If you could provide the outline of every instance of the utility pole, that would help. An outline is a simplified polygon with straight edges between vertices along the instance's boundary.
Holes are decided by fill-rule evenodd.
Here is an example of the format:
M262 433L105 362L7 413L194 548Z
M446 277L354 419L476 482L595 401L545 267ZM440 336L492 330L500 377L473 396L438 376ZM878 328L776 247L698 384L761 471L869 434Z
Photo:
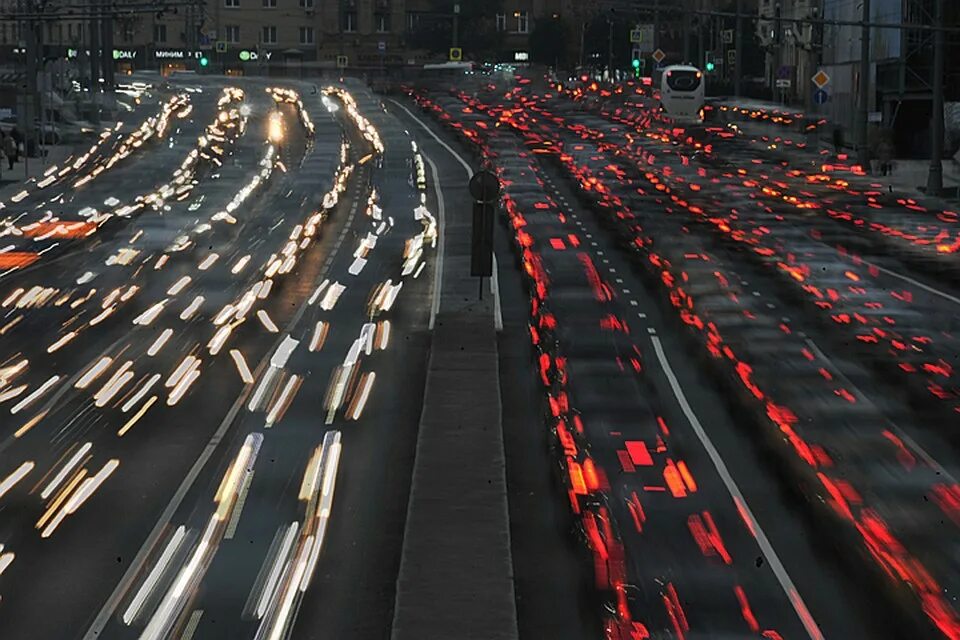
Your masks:
M92 115L91 119L94 124L100 124L100 63L101 59L100 44L100 26L98 17L100 8L98 0L89 0L91 15L88 30L89 38L90 86L90 94L92 102Z
M943 187L943 173L942 160L944 145L944 81L945 51L945 32L939 29L935 34L932 97L931 148L931 157L927 183L927 194L935 196L941 192ZM934 20L935 26L942 27L944 22L944 0L934 0Z
M870 166L870 156L868 142L868 125L870 78L870 56L871 52L870 37L870 28L868 24L871 16L870 9L870 0L862 0L861 51L861 57L859 87L859 101L856 128L857 132L856 139L858 147L858 162L865 172L869 172Z
M660 48L660 0L654 0L654 23L653 46L654 51Z
M28 156L36 138L36 112L38 92L37 84L39 51L37 35L38 21L34 18L27 18L22 24L22 29L26 29L26 50L23 54L25 58L25 94L23 104L22 124L24 137L24 160L25 178L27 175ZM37 10L29 0L23 0L22 6Z
M609 30L608 41L608 64L607 66L608 80L613 81L614 79L613 59L614 55L614 21L612 15L608 17Z
M102 48L103 54L102 59L104 84L103 89L104 94L112 94L114 86L114 74L116 63L113 57L114 45L113 35L114 25L114 14L112 8L108 14L106 2L103 1L100 23Z
M736 10L737 16L735 19L735 40L734 81L734 95L739 98L742 94L742 73L743 25L742 20L743 0L737 0Z
M459 32L459 22L460 4L456 2L453 7L453 20L452 47L456 49L459 45L458 30Z

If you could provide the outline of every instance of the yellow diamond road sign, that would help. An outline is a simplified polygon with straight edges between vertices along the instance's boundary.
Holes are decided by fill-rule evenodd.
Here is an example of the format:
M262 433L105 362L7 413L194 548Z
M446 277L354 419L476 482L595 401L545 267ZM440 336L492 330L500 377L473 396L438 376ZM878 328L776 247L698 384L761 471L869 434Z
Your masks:
M653 59L659 64L666 58L666 54L660 49L657 49L652 55Z
M462 49L458 47L454 47L449 49L449 60L455 62L462 61Z
M820 70L813 76L812 80L817 87L821 88L830 82L830 76L823 71L824 70Z

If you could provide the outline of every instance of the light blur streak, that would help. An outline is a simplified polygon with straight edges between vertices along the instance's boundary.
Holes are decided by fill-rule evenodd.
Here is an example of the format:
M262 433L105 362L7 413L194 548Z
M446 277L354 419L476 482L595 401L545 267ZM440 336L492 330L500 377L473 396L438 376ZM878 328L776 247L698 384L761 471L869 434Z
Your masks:
M41 498L44 500L48 499L56 489L67 477L74 468L81 463L84 458L92 449L92 442L87 442L81 446L61 469L46 487L41 491Z
M179 316L181 320L188 320L193 316L205 300L204 296L198 294L191 303L184 310Z
M159 373L155 373L145 381L137 391L122 405L121 410L125 413L134 407L162 377Z
M313 305L327 286L328 286L329 282L326 278L317 288L308 300L308 304Z
M24 358L15 364L2 367L0 367L0 389L6 386L21 373L25 371L30 361Z
M299 529L299 523L293 522L289 526L283 540L282 544L276 557L263 589L258 600L256 611L257 618L262 619L266 613L271 600L275 596L278 583L284 566L287 561Z
M46 381L30 394L12 407L10 413L15 414L27 407L40 397L50 388L58 382L61 376L55 374Z
M245 266L252 257L248 254L239 259L235 264L231 270L234 275L238 274Z
M240 351L236 349L231 349L230 354L234 361L239 374L242 380L246 384L250 384L254 382L254 378L248 366L244 357Z
M249 411L255 411L260 405L267 390L272 383L274 378L279 374L279 369L272 367L268 367L262 378L260 383L252 395L248 405Z
M217 355L232 332L232 325L224 325L218 329L207 345L210 355Z
M281 420L284 414L302 383L302 379L296 375L292 375L268 412L266 419L266 425L269 427Z
M211 253L198 265L198 269L202 271L207 269L215 263L219 257L219 254L215 253Z
M102 374L105 369L109 367L113 360L110 356L103 356L74 384L75 388L82 389L86 388L98 377Z
M56 351L66 344L78 335L76 331L71 331L65 334L55 342L47 348L47 353L52 353Z
M147 355L151 357L155 356L162 348L173 334L173 329L167 328L162 332L150 347L147 352Z
M32 461L26 461L0 482L0 499L21 480L35 467L35 463Z
M1 576L4 572L15 559L15 553L10 551L0 554L0 574Z
M378 323L377 340L377 348L382 351L387 349L391 334L391 324L389 320L384 320Z
M187 355L184 358L165 382L166 388L171 388L177 385L185 375L195 367L199 365L199 359L192 355Z
M191 282L192 278L186 275L182 277L167 290L168 295L174 296L178 294Z
M333 309L346 287L338 282L335 282L330 285L325 294L320 302L320 307L324 310L328 311Z
M118 437L122 437L124 435L130 430L158 399L158 396L155 395L150 397L148 401L119 429L117 433Z
M363 257L357 257L349 267L348 271L351 275L356 276L360 274L367 262Z
M273 354L270 361L270 366L280 369L285 367L290 357L299 344L299 341L292 338L291 336L286 335Z
M0 404L8 400L15 398L25 391L28 388L26 384L11 388L1 393L0 394Z
M309 352L315 352L321 349L325 342L329 329L329 324L323 321L318 321L313 332L309 348Z
M186 534L185 526L181 525L174 532L156 564L146 578L132 601L123 614L122 619L125 624L131 625L139 613L144 603L153 590L169 564L173 556L179 548Z
M353 400L351 409L347 412L347 419L359 420L369 396L371 390L376 376L375 372L370 372L362 377L360 384L360 388Z
M162 311L165 305L170 300L166 297L165 299L153 305L133 320L134 324L145 326L149 325Z
M66 517L76 512L116 469L119 465L119 460L111 459L94 475L84 479L63 506L49 522L40 534L42 538L50 537Z
M265 310L257 310L257 317L265 328L271 333L278 333L279 331L278 327L272 320Z
M101 408L107 405L110 401L134 376L134 372L129 370L132 365L132 361L127 361L122 365L94 396L95 406Z
M193 369L181 379L177 385L172 389L167 400L167 406L174 406L182 397L193 383L201 374L200 369ZM197 361L197 366L199 366L199 361Z

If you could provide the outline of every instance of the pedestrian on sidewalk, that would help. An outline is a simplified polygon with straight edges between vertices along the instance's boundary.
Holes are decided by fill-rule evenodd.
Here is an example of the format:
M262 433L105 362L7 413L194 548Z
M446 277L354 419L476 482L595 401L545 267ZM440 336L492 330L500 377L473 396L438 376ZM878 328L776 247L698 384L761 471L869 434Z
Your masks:
M14 163L17 161L18 151L16 142L12 135L5 135L2 141L3 152L7 159L9 164L9 170L14 170Z
M835 149L835 153L838 155L842 153L844 141L843 129L838 126L834 128L832 136L833 142Z
M892 175L894 149L892 143L885 137L878 143L877 154L880 166L881 175L884 176Z

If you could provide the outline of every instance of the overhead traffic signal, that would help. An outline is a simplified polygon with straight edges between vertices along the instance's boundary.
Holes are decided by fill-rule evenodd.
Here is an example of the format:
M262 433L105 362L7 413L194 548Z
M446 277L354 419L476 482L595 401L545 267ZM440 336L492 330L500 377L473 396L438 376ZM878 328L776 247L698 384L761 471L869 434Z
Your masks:
M199 63L201 67L207 67L209 64L209 60L207 56L203 56L199 58Z
M643 65L643 61L642 54L639 47L634 46L632 52L632 59L631 61L632 67L635 77L640 77L641 69Z

